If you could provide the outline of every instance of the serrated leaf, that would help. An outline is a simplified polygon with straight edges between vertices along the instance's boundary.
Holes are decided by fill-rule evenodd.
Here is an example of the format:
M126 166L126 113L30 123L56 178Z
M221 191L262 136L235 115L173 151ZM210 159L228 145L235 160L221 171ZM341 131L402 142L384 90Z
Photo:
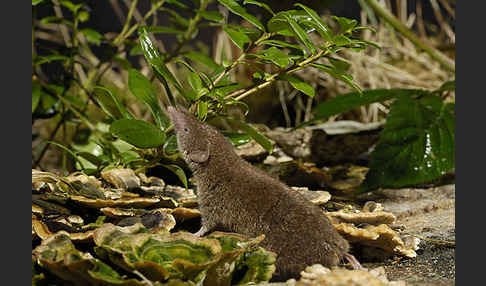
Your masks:
M313 87L309 84L297 77L292 75L286 74L284 74L279 76L280 79L288 81L294 88L302 92L307 95L312 97L315 95L315 91Z
M142 74L137 70L130 68L128 78L128 86L132 94L144 102L151 110L155 120L157 124L161 129L165 130L169 126L170 122L161 110L156 92L150 81Z
M110 131L113 135L118 137L123 140L139 148L152 148L160 146L165 143L165 133L155 126L149 123L142 120L130 119L119 119L121 120L114 121L110 127Z
M249 37L246 34L236 30L226 27L225 27L222 29L226 32L233 43L242 50L246 50L246 46L245 45L249 43L251 41Z
M257 130L249 124L242 121L230 118L226 118L234 124L238 126L239 128L245 132L259 144L270 153L272 153L273 149L273 145L271 141Z
M218 2L225 6L233 13L240 16L249 22L262 31L265 31L265 28L258 19L254 16L250 14L234 0L218 0Z
M373 190L379 187L385 187L398 188L428 182L438 178L454 168L455 160L455 117L454 104L444 104L439 96L425 95L418 100L405 96L399 97L391 106L387 121L376 147L371 156L370 167L365 180L359 189L360 193Z
M34 82L33 80L32 85L32 113L34 112L38 105L39 104L42 90L40 83L36 81Z
M328 27L322 20L320 16L312 9L300 3L298 3L294 5L300 7L305 10L307 14L311 17L313 22L315 25L317 31L322 38L326 41L330 39L332 34Z

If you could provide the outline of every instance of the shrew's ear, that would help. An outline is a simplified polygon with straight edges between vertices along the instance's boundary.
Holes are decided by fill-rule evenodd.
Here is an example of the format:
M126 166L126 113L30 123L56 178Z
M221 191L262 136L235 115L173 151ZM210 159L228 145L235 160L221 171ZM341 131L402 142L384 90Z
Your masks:
M206 162L209 158L209 148L205 149L207 150L195 150L189 153L188 156L191 161L198 163L202 163Z

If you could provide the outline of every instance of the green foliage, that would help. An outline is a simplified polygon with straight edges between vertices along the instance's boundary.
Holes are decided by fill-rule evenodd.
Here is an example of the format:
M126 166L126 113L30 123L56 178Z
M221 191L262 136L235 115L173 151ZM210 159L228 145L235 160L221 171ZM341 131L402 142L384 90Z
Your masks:
M33 64L34 68L32 106L34 120L48 110L58 126L55 130L64 130L68 120L87 132L86 139L62 142L62 146L72 149L77 162L74 168L94 172L120 165L141 170L159 165L173 171L186 186L187 180L181 168L177 166L177 146L171 125L161 106L161 101L171 104L183 101L200 120L207 120L217 116L233 122L237 129L228 133L235 145L253 139L271 152L273 146L267 138L249 124L226 117L229 106L237 106L248 112L248 106L241 100L278 81L284 81L301 93L311 97L315 97L315 91L311 84L294 73L306 68L317 68L345 82L360 91L347 71L350 64L336 59L335 54L342 49L364 49L370 44L359 39L354 32L360 29L352 19L336 18L340 26L339 31L333 31L314 10L297 2L294 10L282 11L275 13L269 5L261 1L220 0L216 2L252 25L247 27L230 23L219 11L207 9L210 1L152 1L149 10L142 15L142 20L133 18L137 2L131 2L125 23L117 35L109 37L84 24L96 11L89 9L85 3L65 0L58 3L65 12L63 18L53 14L33 22ZM216 31L223 31L240 51L238 59L212 59L206 49L194 49L192 43L202 27L210 27ZM35 39L35 31L49 23L57 23L69 33L61 35L69 49L36 53L44 50ZM252 72L250 83L237 82L230 75L238 65L247 65ZM46 76L42 70L49 65L61 66L68 79L60 82ZM163 34L176 39L177 43L171 50L161 52L155 34ZM143 69L133 68L126 54L135 57L143 56L150 73L141 73ZM129 76L123 79L124 87L120 88L120 82L112 82L108 75L114 66ZM272 17L265 23L247 11L246 4L258 8ZM167 26L149 24L156 13L162 13L170 20ZM38 5L58 5L51 2L33 1L33 18ZM260 64L271 65L272 73L265 73L259 68ZM95 47L103 51L100 55L93 52ZM151 115L142 117L147 110ZM135 108L130 105L144 103ZM34 165L40 161L41 155Z
M371 157L370 168L365 180L360 187L359 192L364 192L381 187L388 187L397 188L432 181L449 172L455 167L455 112L453 103L444 104L439 96L427 94L416 100L407 96L401 96L397 98L391 107L390 113L387 118L387 122Z
M444 103L440 96L444 93L455 89L455 81L450 81L443 84L439 89L432 91L413 89L380 89L363 91L362 96L355 92L340 96L316 106L313 111L314 117L311 121L303 123L301 126L307 125L314 121L326 119L332 116L349 111L361 106L373 103L394 100L383 131L377 144L371 155L370 169L365 180L358 190L359 194L382 187L398 188L432 181L449 172L454 168L455 156L455 112L453 103Z

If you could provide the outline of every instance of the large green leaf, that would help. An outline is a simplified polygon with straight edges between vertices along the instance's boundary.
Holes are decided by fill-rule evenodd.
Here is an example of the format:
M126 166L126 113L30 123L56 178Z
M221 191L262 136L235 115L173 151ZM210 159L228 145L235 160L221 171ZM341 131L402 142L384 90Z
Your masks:
M311 17L313 22L315 25L316 29L321 37L326 41L330 39L332 34L328 27L322 20L320 16L312 9L300 3L298 3L294 5L300 7L305 10L307 14Z
M256 56L262 59L270 61L282 68L283 68L292 63L291 57L279 49L275 47L269 47L271 48L265 50L259 51L257 55Z
M110 89L102 86L96 86L93 91L96 99L100 105L104 112L114 119L120 119L122 118L133 119L133 117L118 100L117 98Z
M267 27L269 32L278 33L285 36L296 36L292 28L289 24L288 19L290 17L296 22L304 29L305 33L311 33L315 28L312 19L305 11L301 10L288 10L286 11L282 11L273 16L267 23Z
M129 119L119 119L121 120L114 121L110 127L110 132L114 135L127 142L139 148L152 148L160 146L164 144L165 140L165 133L153 125L147 122L141 120Z
M151 65L154 71L156 76L166 89L167 93L170 94L171 92L167 83L171 82L181 95L185 95L182 86L172 73L169 71L161 57L158 50L152 42L146 29L142 27L139 31L139 36L140 44L147 62Z
M233 42L236 46L238 46L241 50L245 50L246 48L246 44L247 44L251 41L249 37L244 33L240 31L226 27L222 29L227 33L229 37Z
M230 118L226 118L230 121L237 126L251 137L259 144L270 153L272 153L273 147L273 145L271 141L257 130L249 124L242 121Z
M315 91L313 87L309 84L297 77L292 75L287 74L283 74L278 77L283 80L287 80L294 88L302 92L307 95L312 97L315 95Z
M183 169L177 165L173 164L160 164L160 163L156 165L159 165L169 170L175 174L184 185L187 189L188 185L187 178L185 174Z
M275 15L274 11L265 3L261 2L263 1L246 0L245 0L243 4L245 5L250 4L256 5L263 8L267 10L270 14Z
M297 38L300 42L304 44L311 54L314 54L316 51L314 45L309 38L306 31L299 24L292 16L288 15L283 15L286 19L292 30L297 37Z
M241 7L235 0L218 0L218 2L227 7L231 12L240 16L252 24L259 29L265 32L265 28L258 19L254 16L248 13L245 8Z
M194 51L190 51L186 53L183 55L192 61L199 63L203 65L204 65L212 70L222 67L216 63L212 58L200 52Z
M407 96L400 96L392 105L386 124L375 149L371 155L370 168L365 180L360 187L359 192L365 192L381 187L387 187L396 188L428 182L438 178L453 169L455 164L455 116L454 103L444 104L440 97L432 95L425 95L418 100Z
M132 94L144 102L150 108L158 126L163 129L167 128L171 122L167 118L162 111L159 104L157 95L155 89L150 81L142 74L138 70L130 69L128 79L128 86Z

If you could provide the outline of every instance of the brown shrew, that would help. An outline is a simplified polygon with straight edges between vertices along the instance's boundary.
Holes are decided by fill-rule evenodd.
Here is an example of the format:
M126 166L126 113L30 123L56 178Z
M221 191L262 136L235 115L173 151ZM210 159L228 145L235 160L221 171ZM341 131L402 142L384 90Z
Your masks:
M342 258L346 257L356 268L359 263L349 253L349 244L340 235L320 208L314 205L288 186L245 161L236 154L230 141L213 127L202 122L186 111L169 106L167 110L174 127L180 152L193 172L198 192L198 201L202 219L202 228L195 234L201 236L215 230L234 232L249 236L266 235L261 245L277 254L275 277L279 280L298 277L300 272L307 266L318 263L328 267L337 265Z

